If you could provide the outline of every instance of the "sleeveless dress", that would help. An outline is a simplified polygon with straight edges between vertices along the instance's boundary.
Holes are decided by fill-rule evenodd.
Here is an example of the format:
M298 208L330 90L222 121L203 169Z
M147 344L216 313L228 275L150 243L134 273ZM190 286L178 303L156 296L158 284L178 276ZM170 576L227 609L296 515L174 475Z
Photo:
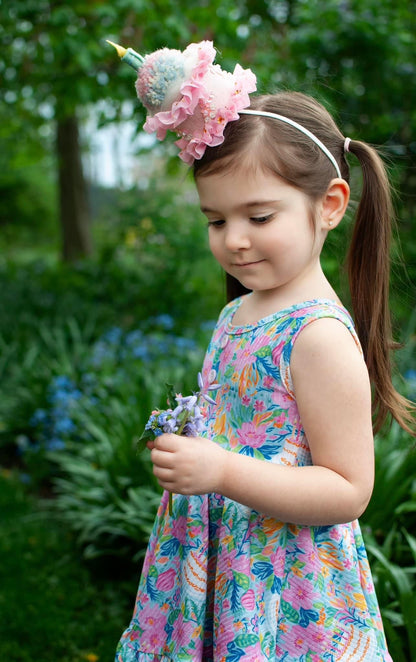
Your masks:
M132 621L120 640L115 657L119 662L390 662L374 587L358 521L332 526L301 526L278 521L218 494L195 496L173 495L173 518L168 516L168 495L164 492L145 557ZM222 386L215 392L216 406L209 405L205 435L229 450L278 464L304 466L312 463L310 450L298 413L290 376L290 357L297 336L310 323L320 318L336 318L348 328L360 348L351 318L346 310L332 301L320 299L297 304L250 325L232 326L232 317L241 303L241 297L227 305L221 313L204 361L203 372L205 382L211 369L216 371L216 382Z

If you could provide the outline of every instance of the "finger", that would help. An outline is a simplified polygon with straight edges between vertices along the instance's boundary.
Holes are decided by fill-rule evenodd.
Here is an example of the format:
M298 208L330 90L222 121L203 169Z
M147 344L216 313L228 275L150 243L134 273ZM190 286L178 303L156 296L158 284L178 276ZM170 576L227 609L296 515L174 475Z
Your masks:
M154 443L155 447L161 450L171 452L175 451L177 449L179 437L177 435L165 433L155 438Z
M172 452L163 451L155 447L151 450L150 457L153 464L160 467L170 468L173 466L174 458Z
M155 466L154 465L153 472L158 481L163 481L163 483L167 483L172 484L173 482L172 470L161 467Z

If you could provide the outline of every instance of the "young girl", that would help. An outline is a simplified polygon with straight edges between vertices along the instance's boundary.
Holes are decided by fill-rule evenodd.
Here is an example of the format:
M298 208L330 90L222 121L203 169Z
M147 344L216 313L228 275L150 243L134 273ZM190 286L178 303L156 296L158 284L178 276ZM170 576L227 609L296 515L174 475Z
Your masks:
M371 495L374 478L372 396L375 429L379 429L389 413L411 433L411 408L391 384L389 355L391 343L388 307L388 259L391 210L387 177L377 153L365 143L345 138L324 108L313 99L295 92L253 98L249 109L239 108L237 121L227 122L219 143L197 150L194 171L201 208L208 219L208 238L213 255L228 275L229 303L221 313L203 364L204 382L214 379L220 385L208 410L204 434L196 438L164 433L150 444L154 472L164 492L145 560L132 621L119 643L116 659L120 662L255 662L390 661L368 562L357 518L364 512ZM342 221L349 199L347 152L355 155L363 169L363 188L348 260L355 324L322 271L319 258L327 235ZM182 131L182 148L189 146L196 133ZM172 518L168 513L168 492L174 493Z

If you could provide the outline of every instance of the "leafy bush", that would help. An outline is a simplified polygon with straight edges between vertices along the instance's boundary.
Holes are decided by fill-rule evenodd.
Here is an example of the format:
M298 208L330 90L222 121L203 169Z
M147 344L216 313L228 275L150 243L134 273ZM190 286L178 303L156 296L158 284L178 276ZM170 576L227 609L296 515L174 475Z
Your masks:
M389 434L376 440L376 480L372 499L362 520L363 531L382 614L392 656L395 662L406 662L410 659L416 659L416 635L414 626L416 622L416 539L414 535L416 528L416 449L409 440L409 436L402 432L398 426L394 425Z
M106 564L103 560L86 563L81 557L73 536L65 521L61 521L51 509L50 503L40 505L38 500L26 492L15 471L0 470L0 580L1 588L0 611L0 660L11 662L32 662L36 660L47 662L95 662L113 659L116 645L123 628L131 616L132 601L137 584L137 568L125 562L117 571L109 558Z
M17 443L25 469L37 484L50 477L56 495L55 506L77 535L87 557L103 554L139 555L147 541L160 497L147 454L137 456L135 440L142 430L153 408L164 406L165 382L171 382L188 392L196 387L196 375L201 366L203 346L184 336L175 336L170 330L174 323L171 317L164 315L144 321L141 329L126 331L116 326L92 343L84 339L76 323L72 321L72 354L58 330L40 333L40 346L33 345L28 351L30 357L43 356L42 362L26 361L30 374L21 376L15 395L14 408L8 401L9 433L15 413L26 399L25 412L21 419ZM34 376L40 385L39 393L35 395L29 385ZM211 325L204 325L198 333L206 339Z

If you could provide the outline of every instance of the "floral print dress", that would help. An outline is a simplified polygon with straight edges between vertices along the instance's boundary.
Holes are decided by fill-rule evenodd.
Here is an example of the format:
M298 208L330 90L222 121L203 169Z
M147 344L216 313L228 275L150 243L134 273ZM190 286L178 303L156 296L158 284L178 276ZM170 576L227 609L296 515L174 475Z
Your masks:
M119 642L116 662L390 662L372 579L358 521L332 526L301 526L278 521L218 494L195 496L173 495L173 517L168 516L168 494L164 492L145 559L132 620ZM232 319L241 302L241 297L227 305L221 313L204 361L203 372L205 380L213 369L220 387L215 396L217 405L209 405L205 435L231 451L279 464L302 466L311 464L311 454L299 416L291 382L290 357L296 338L305 326L322 317L336 318L347 326L359 346L351 318L345 309L334 302L320 299L298 304L267 317L251 325L233 326Z

